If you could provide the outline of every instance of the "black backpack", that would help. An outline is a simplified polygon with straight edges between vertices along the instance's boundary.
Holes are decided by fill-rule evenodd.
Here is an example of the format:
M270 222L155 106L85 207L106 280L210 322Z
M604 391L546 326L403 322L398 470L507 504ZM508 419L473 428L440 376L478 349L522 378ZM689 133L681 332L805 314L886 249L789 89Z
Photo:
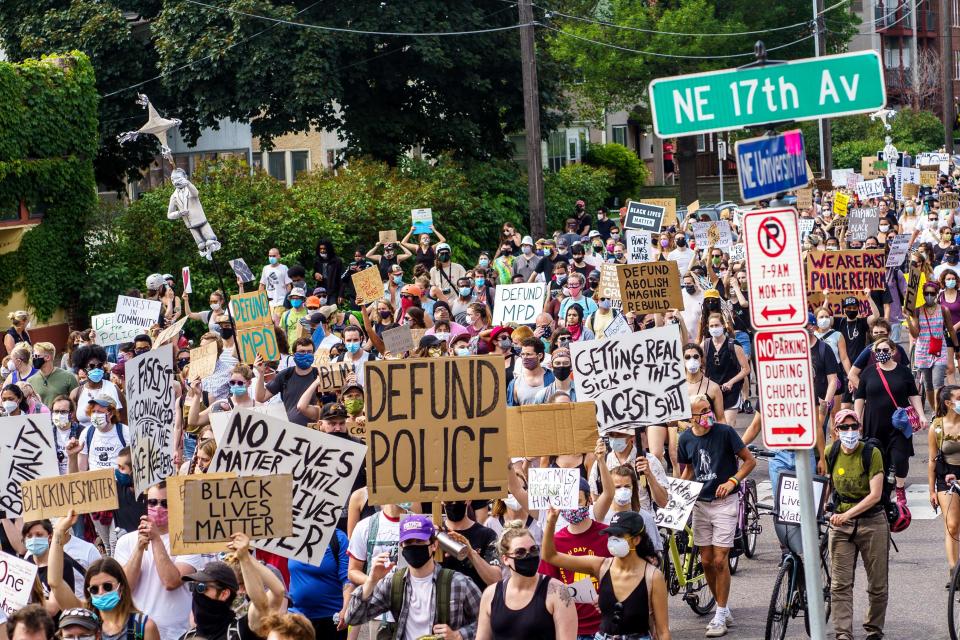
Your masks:
M891 498L896 483L890 480L894 477L892 463L888 463L888 457L885 453L881 444L876 438L866 438L862 440L864 446L861 449L861 457L864 470L869 473L874 449L879 449L883 463L883 485L879 505L884 511L891 525L897 517L897 510ZM825 458L828 474L832 476L833 469L840 453L840 441L835 441L826 453ZM858 500L840 495L835 488L830 502L834 506L839 502L854 503Z

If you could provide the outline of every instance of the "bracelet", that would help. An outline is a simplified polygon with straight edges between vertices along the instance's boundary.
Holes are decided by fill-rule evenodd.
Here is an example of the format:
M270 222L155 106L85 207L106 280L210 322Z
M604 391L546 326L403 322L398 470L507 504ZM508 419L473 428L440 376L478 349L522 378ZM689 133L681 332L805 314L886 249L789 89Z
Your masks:
M729 482L733 482L737 488L740 484L740 482L735 476L731 476L728 480Z

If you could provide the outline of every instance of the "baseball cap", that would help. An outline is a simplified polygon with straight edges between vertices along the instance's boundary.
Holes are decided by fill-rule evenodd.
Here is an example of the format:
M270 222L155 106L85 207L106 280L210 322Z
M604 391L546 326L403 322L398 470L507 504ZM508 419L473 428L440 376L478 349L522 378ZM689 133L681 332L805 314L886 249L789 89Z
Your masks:
M441 344L441 340L435 335L423 335L420 339L418 346L419 349L422 349L439 346Z
M341 397L349 391L356 389L357 390L363 391L363 387L357 382L355 381L353 382L349 382L344 384L340 392ZM330 404L336 404L335 402Z
M704 291L703 295L704 299L712 298L719 299L720 297L719 290L711 288Z
M92 404L94 403L100 406L109 408L114 409L116 408L116 400L110 395L105 393L101 393L95 397L91 397L87 404Z
M307 297L306 288L304 285L294 284L289 293L290 298L294 296L305 298Z
M841 409L835 414L834 421L834 425L838 425L842 424L843 420L850 417L852 417L857 421L858 425L860 422L859 418L854 410L850 409Z
M429 541L436 533L436 529L430 517L426 515L418 514L409 514L401 520L400 527L399 541L401 544L409 540L414 540Z
M521 242L521 246L524 245L534 246L534 243L531 236L527 235L522 238Z
M213 561L206 564L203 570L182 577L182 582L214 582L235 591L240 587L235 573L232 567L227 563L220 561Z
M843 299L841 307L855 306L859 306L859 303L856 297L852 296L848 296Z
M643 517L638 513L633 511L624 511L613 514L609 526L601 531L602 534L617 536L628 535L634 536L643 532L645 528Z
M595 229L589 232L588 237L589 238L600 237L601 235L599 231Z
M344 405L339 402L331 402L325 404L321 410L319 419L323 420L328 419L333 419L337 418L346 419L348 415Z
M328 319L337 311L338 307L334 304L324 306L320 307L319 311L324 317Z
M317 311L311 314L308 318L308 324L321 324L326 322L327 318L322 312Z
M320 307L320 298L314 295L312 295L307 297L305 304L308 307L314 306L316 307Z
M816 325L817 321L816 317L813 313L809 312L808 311L807 318L807 324L812 325Z
M94 612L84 608L73 608L62 611L58 626L61 630L71 626L80 626L89 631L94 632L100 631L101 627L101 622L98 616Z

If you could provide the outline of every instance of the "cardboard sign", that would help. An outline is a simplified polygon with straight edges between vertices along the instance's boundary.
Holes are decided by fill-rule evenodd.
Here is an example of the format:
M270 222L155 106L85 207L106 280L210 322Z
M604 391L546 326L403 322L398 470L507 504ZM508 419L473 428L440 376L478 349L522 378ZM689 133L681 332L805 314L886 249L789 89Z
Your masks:
M521 405L517 407L508 407L506 412L507 442L508 453L512 458L523 457L588 453L594 450L598 436L595 406L589 402Z
M229 479L209 479L202 476L198 479L189 479L184 486L183 536L184 542L228 542L233 533L245 533L252 540L287 537L292 535L292 509L293 479L290 473L266 476L252 476Z
M33 415L10 416L0 418L0 477L2 481L0 488L0 511L4 512L6 518L21 517L23 509L22 483L45 477L59 476L59 469L53 431L47 414Z
M915 310L917 306L917 297L920 290L921 272L920 268L911 266L909 269L907 280L907 289L902 302L902 309L911 311Z
M506 384L502 355L437 359L411 359L387 361L366 361L365 366L365 403L369 449L367 458L368 502L375 505L409 501L437 501L502 496L507 492Z
M659 260L655 262L627 265L616 265L623 311L640 314L649 313L661 313L670 309L683 309L683 299L681 294L679 269L676 261Z
M559 509L572 509L578 507L579 499L579 485L580 477L578 468L551 468L531 468L528 472L528 510L540 510L552 507Z
M907 195L904 191L904 185L909 184L920 185L920 171L918 168L902 167L897 167L895 175L895 196L897 200L901 200L906 197L916 197Z
M571 584L565 585L570 595L573 602L581 604L591 604L598 601L598 594L593 582L594 579L589 575Z
M265 291L256 291L232 296L230 300L231 309L236 331L236 341L238 346L240 362L253 364L258 354L267 362L279 360L280 354L270 308L269 299Z
M796 205L799 210L811 209L813 206L813 189L805 188L803 189L798 189L796 193L797 199Z
M695 200L687 206L687 214L688 216L694 213L699 210L700 206L699 200Z
M358 297L364 305L374 302L384 297L384 293L383 282L380 277L379 268L372 266L355 273L351 276L354 287Z
M810 251L806 253L805 269L807 278L806 291L808 295L828 289L831 293L860 292L865 288L876 290L884 289L885 263L884 250L859 250L829 251Z
M230 266L239 280L245 283L254 281L255 277L252 271L242 258L238 258L229 261Z
M155 339L153 344L154 348L161 346L173 340L178 339L182 330L189 318L185 315L184 317L160 332Z
M396 244L398 241L397 236L397 232L394 230L386 230L384 231L379 231L379 243L382 245Z
M3 578L0 582L0 607L9 619L15 612L25 607L30 603L32 590L39 567L35 563L24 560L12 555L0 552L0 574Z
M207 343L190 350L189 380L204 379L214 373L218 359L217 341L210 339Z
M844 217L848 214L848 209L851 199L849 195L839 192L834 194L833 199L833 214Z
M821 195L829 192L833 190L833 181L829 179L817 179L815 183L817 190L820 191Z
M431 233L431 228L433 225L432 209L429 208L411 209L412 226L413 225L415 234Z
M538 315L543 312L545 302L549 292L549 285L545 283L523 283L519 284L499 284L494 291L495 298L492 322L493 326L501 326L509 324L525 325L534 323Z
M880 159L876 156L869 157L861 157L861 173L863 176L864 180L870 180L881 177L880 172L875 167L875 163Z
M612 308L621 310L622 306L620 295L620 290L619 279L617 274L616 265L606 262L601 265L600 272L600 280L597 288L594 293L594 300L609 299L612 303Z
M662 221L662 228L677 225L677 203L675 198L651 198L649 199L641 199L640 203L661 207L665 210ZM697 209L699 209L699 203L697 202Z
M854 189L862 202L871 198L878 198L884 195L886 188L885 180L881 178L859 182Z
M826 301L826 307L832 316L840 318L844 316L844 311L842 305L843 300L848 297L855 297L858 301L861 317L869 317L872 311L868 301L870 297L863 295L862 291L858 293L854 292L830 293ZM807 312L815 314L820 308L824 306L824 296L820 292L807 294L807 303L806 308Z
M879 220L876 208L853 208L848 215L847 241L858 241L863 242L869 237L876 236L878 230Z
M919 193L919 185L912 183L904 183L902 186L902 199L914 199L918 197Z
M681 333L677 324L661 327L600 340L574 342L570 344L578 400L591 400L595 403L597 420L601 434L625 428L664 424L670 421L689 418L691 414L682 355Z
M938 183L939 171L920 171L920 185L925 186L936 187Z
M349 362L333 362L326 365L314 365L318 372L318 384L317 391L323 393L334 393L339 394L348 377L355 373L355 369L353 364Z
M944 192L946 191L940 193L938 199L942 208L953 209L960 207L960 194L953 192Z
M889 250L885 264L886 268L898 267L902 265L906 256L909 251L912 234L900 234L887 237L887 245Z
M697 222L693 223L692 226L697 247L705 249L711 246L722 249L727 249L734 243L729 221L725 220L717 220L719 221Z
M190 267L182 267L182 273L183 293L189 294L192 293L192 285L191 280Z
M633 331L627 321L625 316L621 313L614 318L603 332L606 337L611 337L628 333Z
M291 536L261 541L256 544L258 548L319 567L324 556L330 537L349 498L354 482L363 462L366 446L357 442L297 425L280 418L244 409L236 409L220 441L210 469L221 472L236 472L239 476L293 474L292 514L293 532Z
M96 336L95 340L97 344L104 347L109 346L132 342L136 336L145 333L143 329L137 325L123 324L116 322L116 313L108 313L96 315L91 317L91 327L95 332Z
M628 200L627 205L627 210L623 225L624 229L633 229L655 233L659 233L662 225L665 213L665 207L661 206Z
M419 348L422 339L426 334L427 329L411 329L411 335L414 347L415 348ZM499 289L501 285L496 288Z
M206 480L236 478L238 474L232 473L218 473L209 471L205 474L185 475L174 475L167 479L167 490L170 551L171 555L207 554L218 553L226 550L226 545L222 542L188 543L183 540L184 522L184 503L185 483L189 480ZM211 424L221 416L225 419L233 414L219 413L211 414ZM220 440L217 440L219 446Z
M117 306L115 312L115 322L122 325L136 326L141 329L141 333L145 333L147 329L158 323L161 314L162 304L159 300L151 300L126 296L118 296Z
M649 262L654 259L653 252L651 233L646 231L627 229L625 232L625 240L627 255L627 262L630 264L636 264Z
M173 432L177 402L171 382L174 374L172 349L155 349L125 362L126 384L125 394L128 422L130 428L134 490L137 495L174 474L173 455L174 451Z
M659 526L679 531L684 529L699 495L703 487L703 483L670 477L666 488L668 493L668 504L664 507L658 509L655 515L655 522Z
M413 345L411 329L408 325L400 325L400 326L384 331L381 336L385 345L386 352L395 355L413 350Z
M22 483L23 505L23 521L32 521L67 516L71 509L78 514L92 513L118 509L117 485L113 469L108 468L59 476L42 478Z
M778 478L778 486L776 490L775 522L779 524L797 526L801 525L800 494L800 486L795 472L783 471ZM822 516L828 478L821 476L813 476L812 480L814 501L817 517Z

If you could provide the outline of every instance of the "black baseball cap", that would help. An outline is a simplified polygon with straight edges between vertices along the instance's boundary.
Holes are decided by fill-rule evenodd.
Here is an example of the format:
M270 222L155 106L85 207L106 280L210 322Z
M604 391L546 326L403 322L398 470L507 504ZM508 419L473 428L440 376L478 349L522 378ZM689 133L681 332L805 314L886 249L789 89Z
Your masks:
M230 565L221 561L211 561L202 570L186 576L182 577L182 582L213 582L228 588L235 592L239 589L239 585L236 574Z
M322 409L319 417L321 420L328 419L336 419L334 418L346 419L348 415L344 405L339 402L331 402L324 405Z
M632 511L624 511L613 514L609 526L601 531L602 534L617 536L627 535L634 536L642 533L645 529L645 524L643 518L639 513Z
M851 306L859 307L859 302L856 297L852 296L848 296L843 299L842 303L842 307L846 307Z

